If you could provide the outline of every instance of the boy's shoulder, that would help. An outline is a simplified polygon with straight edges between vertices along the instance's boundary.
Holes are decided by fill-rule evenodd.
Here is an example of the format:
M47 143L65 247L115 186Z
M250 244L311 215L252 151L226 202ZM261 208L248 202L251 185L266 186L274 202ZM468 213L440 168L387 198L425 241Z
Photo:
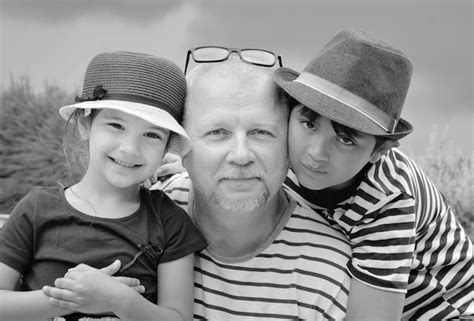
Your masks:
M370 166L364 178L359 185L359 189L363 189L370 194L376 194L380 197L383 195L390 196L401 193L406 194L412 197L416 194L414 190L416 185L414 183L416 172L421 172L417 164L408 156L399 149L397 148L392 148L386 153L376 162Z

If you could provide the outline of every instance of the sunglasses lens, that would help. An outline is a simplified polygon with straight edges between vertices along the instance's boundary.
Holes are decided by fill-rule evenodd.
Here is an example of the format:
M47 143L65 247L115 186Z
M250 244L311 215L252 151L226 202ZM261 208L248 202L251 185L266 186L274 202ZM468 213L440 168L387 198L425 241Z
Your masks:
M214 47L203 47L199 48L196 48L193 53L193 59L197 62L205 62L220 61L225 60L228 54L228 50L224 48Z
M266 66L272 66L276 63L276 59L274 54L273 53L262 50L248 49L242 49L241 52L242 59L250 63L263 65Z

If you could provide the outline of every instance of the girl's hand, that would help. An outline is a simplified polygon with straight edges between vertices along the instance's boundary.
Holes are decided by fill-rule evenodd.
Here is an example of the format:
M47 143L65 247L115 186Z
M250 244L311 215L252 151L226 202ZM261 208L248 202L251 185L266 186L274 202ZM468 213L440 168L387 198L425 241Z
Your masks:
M146 180L143 184L146 188L150 188L153 185L159 181L164 181L173 175L179 173L184 172L187 170L183 167L181 158L177 155L170 153L166 153L163 159L163 163L155 172L152 177Z
M47 286L43 287L43 293L49 297L50 304L84 313L96 314L114 310L116 305L122 301L122 297L131 291L135 291L139 293L143 293L144 287L140 285L137 279L122 277L112 277L120 268L120 261L117 261L112 264L100 270L81 264L67 272L63 278L58 278L55 282L55 287L51 287Z

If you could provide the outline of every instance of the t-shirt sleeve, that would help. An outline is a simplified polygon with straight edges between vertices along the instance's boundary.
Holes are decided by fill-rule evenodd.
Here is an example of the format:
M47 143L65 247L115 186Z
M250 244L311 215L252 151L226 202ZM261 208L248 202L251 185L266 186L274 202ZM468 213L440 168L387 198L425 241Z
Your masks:
M353 253L348 265L348 270L353 277L366 284L384 290L401 293L406 293L412 258L414 254L416 230L415 213L415 202L412 197L404 193L391 195L391 196L376 204L355 223L348 236L351 243ZM356 216L357 205L345 212L346 219Z
M29 266L32 259L33 248L34 244L34 215L36 194L31 190L16 206L1 229L0 232L0 261L22 274L24 273Z
M191 220L188 214L181 208L174 203L168 196L164 195L162 219L165 237L165 247L160 262L161 263L172 261L201 250L207 246L207 243L202 235Z

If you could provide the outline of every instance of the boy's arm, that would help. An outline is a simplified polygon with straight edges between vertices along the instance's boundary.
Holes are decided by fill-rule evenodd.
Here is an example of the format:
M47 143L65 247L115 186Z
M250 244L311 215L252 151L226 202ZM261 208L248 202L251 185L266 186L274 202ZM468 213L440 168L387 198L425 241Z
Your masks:
M354 278L353 278L351 282L346 318L347 321L370 320L400 320L403 310L405 297L405 293L390 292L378 289L367 285Z
M15 291L17 283L20 277L20 273L4 263L0 263L0 320L35 320L44 319L73 313L70 310L54 306L49 304L47 296L43 294L41 290L33 291Z

